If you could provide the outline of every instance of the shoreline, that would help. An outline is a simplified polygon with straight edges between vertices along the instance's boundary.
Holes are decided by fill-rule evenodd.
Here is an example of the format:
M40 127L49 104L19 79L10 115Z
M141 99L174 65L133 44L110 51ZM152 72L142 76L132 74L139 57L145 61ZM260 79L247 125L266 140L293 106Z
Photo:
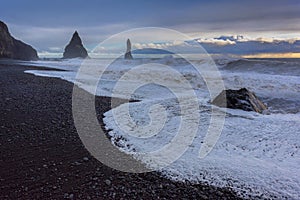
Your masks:
M7 199L94 199L104 198L109 199L140 199L159 198L164 199L177 198L200 199L239 199L236 193L227 188L219 188L203 184L184 183L172 181L161 176L156 172L138 174L126 173L109 168L92 157L83 145L76 131L72 116L72 94L73 84L69 82L56 78L40 77L25 73L23 71L36 69L47 70L46 68L13 64L0 64L0 110L1 114L0 121L0 142L1 153L0 164L1 168L0 177L0 199ZM110 109L110 97L97 97L96 101L102 102L97 111L100 117ZM103 128L103 122L101 117L100 123Z

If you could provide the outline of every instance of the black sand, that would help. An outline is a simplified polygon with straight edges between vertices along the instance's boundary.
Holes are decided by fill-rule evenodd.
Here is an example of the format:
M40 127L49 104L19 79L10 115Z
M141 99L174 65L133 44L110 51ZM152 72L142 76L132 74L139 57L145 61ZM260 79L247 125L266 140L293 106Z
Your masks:
M236 194L228 189L222 189L204 185L173 182L160 176L155 172L140 174L123 173L107 167L92 157L82 144L74 126L72 115L71 99L73 84L59 79L39 77L23 73L24 70L36 68L13 65L0 65L0 170L0 199L110 199L237 199ZM97 101L102 102L99 111L100 116L110 108L110 98L104 97L98 97Z

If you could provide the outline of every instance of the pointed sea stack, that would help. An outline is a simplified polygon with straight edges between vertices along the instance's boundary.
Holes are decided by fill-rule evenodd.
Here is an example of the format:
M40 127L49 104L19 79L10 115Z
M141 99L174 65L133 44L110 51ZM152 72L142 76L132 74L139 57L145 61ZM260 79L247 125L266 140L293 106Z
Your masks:
M4 22L0 21L0 58L16 59L21 60L37 60L38 58L37 51L29 45L24 43L21 41L16 39L10 35L7 25Z
M63 58L65 59L72 58L84 58L88 57L88 55L87 51L84 47L82 43L82 41L77 31L76 30L72 37L71 41L69 43L65 48L65 50L63 54Z
M124 57L126 58L124 59L133 59L131 52L131 43L129 38L127 41L127 49Z

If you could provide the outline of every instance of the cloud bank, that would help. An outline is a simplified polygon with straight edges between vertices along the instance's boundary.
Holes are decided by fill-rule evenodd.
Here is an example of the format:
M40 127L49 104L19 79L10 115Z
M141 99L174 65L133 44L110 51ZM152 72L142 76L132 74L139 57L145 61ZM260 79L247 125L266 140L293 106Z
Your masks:
M233 36L222 36L215 38L198 38L190 41L186 41L177 43L169 43L171 42L163 43L149 43L147 44L133 43L133 47L137 49L149 48L164 49L171 51L178 51L184 53L195 53L199 52L199 48L197 48L200 44L208 53L215 54L232 54L239 55L260 54L264 53L266 55L270 54L275 53L282 55L285 53L300 53L300 38L281 39L271 38L264 38L260 37L255 39L251 39L240 35L235 35Z
M25 1L11 0L2 2L0 9L1 20L8 24L12 33L15 37L23 40L36 48L40 52L58 53L59 49L63 49L71 37L74 31L78 30L87 49L91 50L99 43L114 34L134 28L149 27L156 27L171 28L189 35L194 38L198 38L198 42L210 52L226 52L241 53L298 51L297 42L300 35L300 1L294 0L279 1L281 0L264 1L258 0L246 1L230 0L232 1L218 0L214 1L196 0L178 1L168 0L160 1L156 0L150 1L133 0L127 3L121 0L110 1L106 0L91 0L87 3L81 0L73 0L72 2L55 0L49 1L39 1L31 0ZM242 38L219 38L218 35L233 35L238 34L250 36L255 39L242 42ZM145 41L149 46L156 47L167 44ZM179 44L171 44L172 48L180 48Z

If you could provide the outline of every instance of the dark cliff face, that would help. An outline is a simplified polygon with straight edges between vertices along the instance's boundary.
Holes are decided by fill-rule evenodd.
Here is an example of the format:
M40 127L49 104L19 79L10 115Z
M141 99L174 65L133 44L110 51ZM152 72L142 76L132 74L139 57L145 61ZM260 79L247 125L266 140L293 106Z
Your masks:
M0 22L0 58L18 59L21 60L37 60L38 58L37 51L29 45L22 42L23 41L17 40L10 35L7 25L1 21Z
M70 42L65 48L64 55L63 53L63 58L84 58L88 57L88 55L87 51L84 47L82 43L82 41L77 31L75 31Z

